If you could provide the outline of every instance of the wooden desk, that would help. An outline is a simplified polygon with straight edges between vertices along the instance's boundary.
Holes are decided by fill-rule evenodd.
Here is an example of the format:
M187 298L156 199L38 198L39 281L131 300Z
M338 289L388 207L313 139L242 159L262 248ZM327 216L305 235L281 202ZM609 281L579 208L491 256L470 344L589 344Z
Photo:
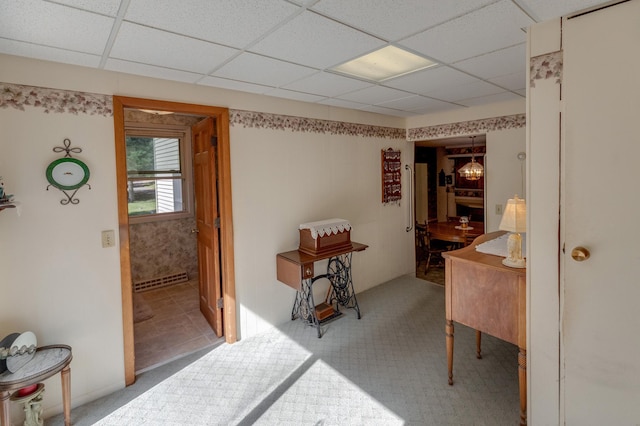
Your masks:
M502 257L476 252L476 245L503 235L505 231L499 231L480 236L470 245L461 249L444 253L445 261L445 300L446 322L445 326L449 384L453 385L453 373L454 321L476 329L477 357L481 359L480 342L481 331L516 345L519 347L518 361L520 404L520 425L527 425L526 346L526 270L507 267L502 264Z
M462 225L458 222L434 222L428 224L428 230L431 239L434 239L451 242L462 244L464 246L468 245L469 240L476 238L484 233L484 222L469 222L468 226L470 227L465 230L461 229L456 229L456 227Z
M365 250L368 246L357 242L352 242L352 247L338 250L316 256L296 250L277 254L276 260L277 264L277 279L297 290L296 297L291 315L292 321L298 317L317 327L318 338L322 337L321 328L321 322L316 315L312 287L313 282L321 278L327 278L331 284L330 293L326 301L331 305L335 304L335 311L339 314L339 306L356 309L358 319L362 318L353 287L351 272L351 263L352 253ZM314 268L314 262L329 259L326 274L315 275Z
M6 372L0 374L0 397L1 401L0 410L0 424L3 426L11 426L10 411L10 394L11 392L39 382L61 372L63 407L65 422L65 426L71 425L70 416L71 409L70 400L70 369L69 365L72 359L71 347L66 345L52 345L37 348L35 355L28 363L14 373Z

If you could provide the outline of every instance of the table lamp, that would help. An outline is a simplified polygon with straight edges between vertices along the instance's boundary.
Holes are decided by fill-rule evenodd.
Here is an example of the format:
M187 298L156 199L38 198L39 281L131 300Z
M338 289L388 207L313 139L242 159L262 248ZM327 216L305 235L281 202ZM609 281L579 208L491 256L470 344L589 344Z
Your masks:
M514 268L522 268L526 267L525 259L522 258L522 239L520 233L526 231L526 205L525 200L519 198L516 194L513 199L508 200L499 228L499 229L511 232L507 241L508 256L501 262L506 266Z

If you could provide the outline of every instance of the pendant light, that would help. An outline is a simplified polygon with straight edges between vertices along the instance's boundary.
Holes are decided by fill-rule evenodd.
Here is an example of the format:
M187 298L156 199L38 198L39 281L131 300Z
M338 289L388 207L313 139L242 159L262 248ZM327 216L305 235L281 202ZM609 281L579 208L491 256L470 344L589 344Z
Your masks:
M474 141L476 136L471 136L472 142L472 155L471 162L466 164L457 171L463 177L468 180L477 180L481 178L484 174L484 169L482 165L475 161L474 150Z

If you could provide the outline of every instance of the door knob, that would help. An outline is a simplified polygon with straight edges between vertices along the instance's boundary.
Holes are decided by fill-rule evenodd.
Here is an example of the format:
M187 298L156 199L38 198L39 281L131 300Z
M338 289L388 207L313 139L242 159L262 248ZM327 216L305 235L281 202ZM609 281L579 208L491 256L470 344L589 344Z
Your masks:
M588 259L590 257L590 253L589 250L584 247L580 246L576 246L571 252L571 257L576 261L581 262Z
M199 233L199 230L197 228L193 228L192 230L191 228L191 233L194 234Z

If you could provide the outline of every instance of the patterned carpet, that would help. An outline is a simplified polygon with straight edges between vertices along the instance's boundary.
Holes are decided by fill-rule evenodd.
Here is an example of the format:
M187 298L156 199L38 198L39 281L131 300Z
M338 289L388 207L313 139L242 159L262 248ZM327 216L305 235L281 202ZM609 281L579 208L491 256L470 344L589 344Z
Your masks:
M72 411L72 420L75 425L262 425L516 425L519 419L517 347L489 336L483 336L483 360L476 359L474 331L461 325L455 327L454 386L448 386L444 328L444 287L410 276L404 276L358 294L363 319L357 320L354 310L349 310L341 317L323 326L324 336L318 340L315 330L298 321L289 321L265 333L244 339L233 345L223 344L189 363L166 374L160 369L147 372L161 376L156 382L143 374L137 381L147 385L136 390L131 387ZM47 425L63 425L62 415L46 421Z

